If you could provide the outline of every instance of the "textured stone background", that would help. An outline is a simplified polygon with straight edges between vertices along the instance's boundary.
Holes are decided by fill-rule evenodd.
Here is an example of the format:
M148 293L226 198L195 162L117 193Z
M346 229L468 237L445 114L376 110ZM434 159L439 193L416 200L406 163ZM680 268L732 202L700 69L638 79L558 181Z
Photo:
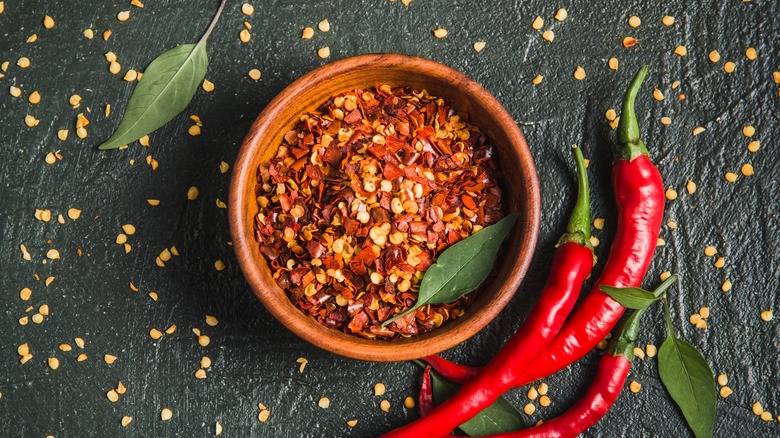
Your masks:
M226 198L229 175L218 171L221 160L231 164L247 128L266 103L295 78L326 62L315 55L318 48L329 45L332 60L368 52L400 52L432 58L460 70L485 85L521 124L537 162L543 197L543 225L531 272L509 307L480 334L444 355L479 365L514 332L536 298L573 197L569 144L582 144L590 163L595 216L607 218L597 253L604 260L616 224L608 177L613 136L603 113L617 106L628 81L642 62L652 67L639 101L640 120L645 140L669 187L681 195L667 205L666 219L678 222L679 229L662 228L667 245L658 249L645 285L652 288L663 270L681 273L681 287L672 293L673 316L682 336L702 349L716 373L727 372L734 394L718 403L717 437L780 435L780 423L760 421L749 409L756 400L776 416L780 411L779 321L762 322L759 312L780 306L779 201L778 90L771 73L780 69L777 1L628 2L414 0L409 7L383 0L256 1L254 16L242 16L239 1L230 1L209 43L211 93L199 91L187 111L151 137L151 147L103 152L95 148L116 126L134 86L121 80L126 68L141 70L158 54L176 44L197 41L215 9L217 1L148 0L143 10L122 1L7 0L0 18L0 61L12 61L0 84L0 303L0 436L211 436L217 420L225 426L225 436L375 436L414 419L418 414L402 407L404 396L417 394L420 370L412 363L367 363L344 359L314 348L280 327L249 292L229 245L226 211L215 203ZM687 429L659 383L655 360L636 361L630 377L644 384L640 394L623 393L612 411L587 436L687 436ZM586 389L599 356L593 353L548 381L553 405L534 414L532 421L558 415ZM641 341L661 344L665 332L659 308L647 317ZM35 208L64 214L71 206L83 210L80 220L43 223L34 218ZM26 308L46 303L52 312L42 324L19 325ZM73 134L76 115L91 107L89 136L81 141ZM129 255L113 240L127 222L137 226ZM697 331L686 320L702 306L710 306L709 329ZM333 30L301 41L300 31L327 17ZM382 412L371 388L379 381L386 383L391 412ZM757 173L728 184L722 175L750 162ZM762 149L752 155L740 128L755 125ZM182 252L163 269L155 266L155 256L173 244ZM538 14L556 34L551 44L529 25ZM123 75L110 75L103 53L114 50L123 66ZM720 271L702 251L710 243L727 259ZM206 380L193 378L202 354L214 361ZM129 389L116 404L104 395L121 380ZM201 137L186 135L192 113L204 120ZM173 323L179 330L155 342L147 335L151 328L165 329ZM78 362L73 337L84 337L89 360ZM15 348L26 341L35 357L22 366ZM209 347L199 347L191 330L196 326L212 337ZM253 26L251 43L242 44L237 37L246 19ZM73 110L66 101L75 92L85 98L81 109ZM267 423L257 421L259 401L272 411ZM567 7L570 17L562 23L552 20L557 7ZM625 35L637 36L640 45L626 50L620 43ZM46 166L45 154L59 150L64 159ZM197 201L186 201L187 189L194 184L201 190ZM29 129L23 122L26 113L40 118L40 125ZM44 263L49 248L59 249L63 259ZM635 30L626 25L629 15L638 15L644 23ZM606 60L613 55L621 60L618 73L607 68ZM449 37L437 41L431 31L440 26L449 30ZM33 66L22 70L15 65L19 56L29 56ZM41 25L45 13L55 18L57 25L48 31ZM584 82L571 78L577 64L588 72ZM736 72L727 76L721 67L727 59L736 62ZM256 83L246 76L250 68L259 68L264 76ZM23 88L23 98L15 99L7 93L11 84ZM172 422L159 421L162 407L174 410ZM750 45L758 50L758 60L748 61L743 53ZM25 97L38 89L42 103L31 106ZM694 196L683 189L688 178L699 184ZM32 300L20 302L19 289L32 288ZM161 164L155 172L144 161L150 153ZM522 407L525 389L507 395ZM218 327L205 326L206 313L219 317ZM650 96L656 86L668 97L660 103ZM299 375L297 357L307 357L310 365ZM706 59L714 48L723 56L716 65ZM131 19L120 24L115 14L130 9ZM27 246L33 261L22 260L19 244ZM58 129L71 129L68 141L57 140ZM719 290L726 278L735 284L727 295ZM677 19L671 28L660 23L666 13ZM685 58L672 53L680 43L689 49ZM91 26L99 35L90 41L81 32ZM62 362L55 372L46 365L50 356ZM331 408L318 409L317 400L327 395ZM488 42L481 54L471 49L475 41ZM134 417L124 430L118 422L124 414ZM101 360L108 353L119 357L112 366ZM99 36L106 27L114 31L107 43ZM33 276L56 279L47 288ZM108 102L114 110L107 120L101 112ZM66 341L75 349L64 353L56 347ZM537 73L546 77L540 86L530 84ZM694 138L690 132L698 125L708 130ZM215 260L224 260L228 269L215 271ZM147 198L161 199L159 207L148 206ZM360 422L351 430L344 421L355 418ZM156 303L146 295L151 290L160 293ZM672 117L669 127L659 123L662 116ZM24 42L36 32L38 42Z

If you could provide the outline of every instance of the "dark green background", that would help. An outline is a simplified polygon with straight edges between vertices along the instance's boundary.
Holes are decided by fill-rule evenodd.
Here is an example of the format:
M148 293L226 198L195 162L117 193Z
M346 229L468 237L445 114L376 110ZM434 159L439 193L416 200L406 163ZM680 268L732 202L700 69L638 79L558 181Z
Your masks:
M152 147L112 151L95 150L116 126L134 86L109 73L103 53L114 50L124 68L142 69L152 58L175 45L198 40L218 2L146 0L146 9L132 8L127 1L8 1L0 20L0 61L12 61L0 84L0 285L2 289L0 332L0 436L209 436L219 420L228 436L374 436L415 419L418 413L402 408L403 398L417 393L420 369L410 363L367 363L341 358L309 346L278 325L251 294L232 253L225 211L214 203L227 198L229 175L219 173L220 160L232 163L245 132L267 102L297 77L325 63L315 50L329 45L332 60L369 52L400 52L432 58L465 72L492 92L522 126L537 162L543 201L541 235L529 276L508 308L482 332L444 356L481 365L516 329L534 302L571 205L574 184L568 146L581 144L590 160L594 215L608 220L596 253L604 260L616 222L609 181L612 137L603 112L617 107L628 80L643 62L652 67L638 104L643 136L667 183L681 195L668 204L664 222L674 219L680 228L660 231L668 245L658 249L644 286L652 287L663 270L681 273L681 289L673 290L671 311L682 336L703 350L716 373L727 372L734 394L718 403L717 437L780 435L780 423L760 421L749 409L756 400L776 415L780 412L779 323L760 321L759 312L779 305L779 215L778 90L771 72L780 69L777 1L651 2L589 2L414 0L409 7L386 1L254 1L255 15L244 17L238 1L230 1L209 43L211 93L198 92L188 110L151 137ZM623 393L612 411L587 436L684 436L689 432L661 387L654 360L636 361L629 377L644 384L640 394ZM594 353L548 380L553 405L533 415L532 422L559 414L582 394L594 373L599 354ZM647 317L641 341L660 345L665 335L659 308ZM79 221L41 223L33 217L36 208L64 214L72 206L84 211ZM51 314L42 325L16 323L28 305L50 304ZM130 255L113 241L125 222L136 225ZM87 140L74 137L75 117L88 106L92 109ZM57 346L84 337L89 360L76 363L77 351L62 353ZM696 331L686 320L702 306L710 306L709 329ZM729 185L722 176L752 162L757 174ZM750 155L741 126L754 124L762 150ZM557 37L551 45L529 25L540 14ZM333 30L301 41L300 31L328 18ZM702 251L711 243L726 257L726 267L717 271ZM384 381L392 411L381 412L371 387ZM154 265L155 256L173 244L182 252L163 269ZM204 124L200 138L186 135L190 114L199 114ZM129 389L118 403L110 403L105 395L120 379ZM202 354L214 360L206 380L193 378ZM177 324L177 333L153 342L147 331ZM206 349L197 345L191 328L200 327L213 339ZM27 341L35 357L22 366L15 348ZM253 25L251 42L243 45L237 38L245 19ZM43 162L46 153L60 150L65 159L50 167ZM272 411L267 424L257 421L258 401ZM42 265L47 249L58 248L63 259ZM85 98L81 109L73 110L66 101L75 92ZM559 24L551 18L561 5L569 10L569 19ZM620 43L625 35L637 36L640 45L625 50ZM571 77L576 65L584 66L588 77L579 83ZM198 201L188 202L185 193L192 184L201 189ZM14 64L20 55L30 57L33 66L23 71ZM17 292L25 286L34 290L30 302L20 302ZM507 394L518 406L525 404L525 389ZM629 15L641 16L642 26L633 30L625 23ZM721 67L727 59L737 63L736 72L726 76ZM51 355L60 358L61 368L52 372L45 363ZM749 62L743 52L751 45L758 50L759 60ZM437 41L431 31L440 26L449 30L449 37ZM25 100L34 89L44 98L36 107ZM159 421L163 406L175 411L172 422ZM31 129L22 122L28 112L42 121ZM259 68L264 76L256 83L246 76L250 68ZM618 73L605 66L611 55L621 59ZM653 101L651 91L656 87L666 92L666 101ZM318 409L316 401L325 395L332 401L329 410ZM722 62L712 65L705 55L717 48ZM21 86L25 98L11 98L8 86ZM699 184L692 197L683 189L688 178ZM220 325L205 327L204 314L217 315ZM54 16L56 28L43 29L43 14ZM115 14L129 8L133 18L121 24ZM34 261L23 261L18 245L26 244ZM155 172L144 161L149 153L161 163ZM299 355L311 362L303 374L297 372ZM672 28L660 25L665 13L677 18ZM678 43L688 47L686 58L672 54ZM106 352L119 357L112 367L101 361ZM123 414L135 417L129 428L118 425ZM728 277L735 285L724 295L719 286ZM35 275L57 277L48 289ZM71 129L68 141L57 140L56 131ZM106 102L115 109L108 120L101 114ZM488 46L479 54L471 46L480 39ZM96 39L86 40L81 31L95 28ZM221 273L212 267L218 258L228 265ZM546 77L539 87L529 82L538 73ZM108 42L98 36L108 27L114 31ZM708 128L701 136L690 135L695 125ZM145 295L151 290L161 294L156 303ZM160 207L149 207L147 198L161 199ZM670 127L659 123L662 115L673 118ZM33 32L40 37L35 44L24 43ZM344 421L355 418L360 422L351 430ZM129 281L141 288L138 294L129 291Z

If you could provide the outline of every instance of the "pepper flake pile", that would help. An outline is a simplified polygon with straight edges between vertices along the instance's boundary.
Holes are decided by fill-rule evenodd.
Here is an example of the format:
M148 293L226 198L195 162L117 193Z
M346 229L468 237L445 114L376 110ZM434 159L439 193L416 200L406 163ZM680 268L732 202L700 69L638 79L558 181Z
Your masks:
M360 89L331 98L315 112L303 115L295 128L286 133L275 157L258 168L255 192L260 209L255 220L255 235L280 287L287 291L291 301L322 324L368 338L406 337L427 332L463 314L472 294L448 304L427 306L383 328L380 323L415 305L422 276L443 249L501 219L501 191L496 182L497 170L492 159L493 150L477 127L468 124L468 116L453 109L443 100L422 92L382 85L369 91Z

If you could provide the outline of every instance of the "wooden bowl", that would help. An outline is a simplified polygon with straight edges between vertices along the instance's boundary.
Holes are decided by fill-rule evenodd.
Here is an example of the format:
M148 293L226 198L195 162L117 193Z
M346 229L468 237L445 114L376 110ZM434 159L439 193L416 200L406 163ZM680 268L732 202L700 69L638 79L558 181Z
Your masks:
M516 292L528 268L536 244L540 218L540 196L538 179L533 159L522 133L512 118L496 99L480 85L461 73L431 60L399 54L373 54L357 56L330 63L303 76L291 84L269 103L250 128L234 164L228 203L229 224L237 259L254 293L270 312L287 328L305 340L321 348L346 357L376 361L397 361L414 359L437 353L454 346L478 332L502 310ZM359 88L367 88L383 84L394 86L410 86L416 90L426 89L433 95L445 98L453 107L470 115L470 121L484 132L497 152L497 160L504 174L502 183L503 200L508 210L519 213L519 219L504 246L495 278L483 289L461 317L425 334L393 341L366 339L324 326L298 309L276 283L254 236L254 218L259 210L255 198L256 172L259 164L274 156L286 132L292 128L302 114L314 110L332 96Z

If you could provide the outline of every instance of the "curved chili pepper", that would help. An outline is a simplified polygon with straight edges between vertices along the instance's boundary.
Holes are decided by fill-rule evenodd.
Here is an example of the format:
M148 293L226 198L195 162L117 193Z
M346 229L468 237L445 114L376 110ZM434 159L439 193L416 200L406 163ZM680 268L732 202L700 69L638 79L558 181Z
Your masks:
M445 436L451 430L471 418L494 401L506 390L523 385L561 370L583 356L605 337L626 309L598 288L602 285L621 287L638 287L646 272L656 245L663 213L664 200L662 179L658 170L649 159L646 147L640 138L634 107L636 96L647 74L647 66L643 66L634 78L624 99L622 116L618 128L618 141L620 146L612 171L612 179L618 211L618 226L609 257L600 278L583 303L539 356L526 366L529 356L513 357L505 352L505 348L475 377L463 386L455 396L435 409L426 417L390 433L387 437Z
M632 363L634 343L638 333L640 320L646 309L635 311L626 321L620 336L613 345L609 352L605 353L600 361L596 377L582 398L560 416L531 428L509 433L490 435L490 438L573 438L594 425L606 414L613 405L620 393L623 387Z
M435 408L435 402L433 396L432 384L430 374L431 367L427 366L424 371L422 383L418 399L418 406L421 417L427 416L429 412Z
M581 149L572 146L578 171L578 193L577 200L565 233L559 241L547 282L533 311L511 339L477 377L467 383L451 398L431 412L429 416L409 425L414 430L406 431L400 429L386 436L407 433L411 436L446 436L453 429L492 403L504 392L512 386L512 380L506 377L512 375L512 368L524 363L539 354L558 332L575 303L581 286L590 273L593 266L593 251L590 242L590 201L586 169ZM447 417L447 424L438 422ZM464 421L457 422L459 417L465 417ZM416 425L422 421L426 424Z

